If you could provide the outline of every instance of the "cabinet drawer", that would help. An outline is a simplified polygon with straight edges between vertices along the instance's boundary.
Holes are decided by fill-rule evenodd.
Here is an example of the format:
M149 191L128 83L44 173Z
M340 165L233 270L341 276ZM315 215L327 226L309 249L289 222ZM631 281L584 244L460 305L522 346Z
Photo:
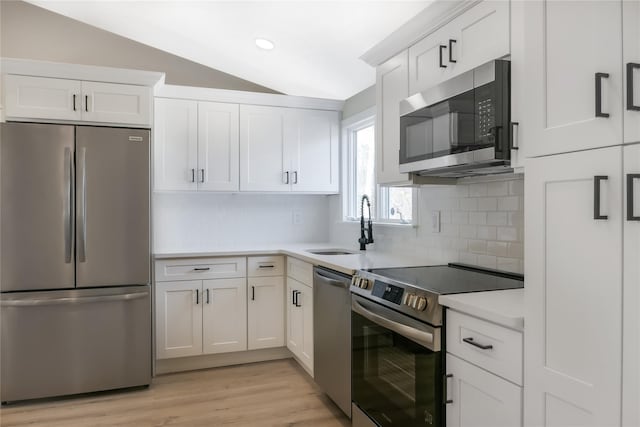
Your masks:
M287 276L299 281L308 286L313 287L313 265L309 263L293 258L287 256Z
M246 257L221 257L219 258L172 259L156 261L155 266L155 278L156 282L163 281L228 278L246 277Z
M447 321L446 343L448 352L517 384L522 385L522 378L523 338L522 333L470 316L451 310L447 310ZM491 348L480 348L490 346Z
M262 256L260 257L248 257L247 274L250 277L277 276L284 276L284 256Z

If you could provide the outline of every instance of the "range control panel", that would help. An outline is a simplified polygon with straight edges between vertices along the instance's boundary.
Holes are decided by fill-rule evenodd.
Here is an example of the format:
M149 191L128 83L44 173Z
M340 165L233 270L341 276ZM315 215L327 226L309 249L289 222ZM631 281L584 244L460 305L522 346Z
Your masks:
M394 303L397 304L401 304L404 291L404 289L398 286L390 285L380 281L374 281L373 288L371 294L375 296Z

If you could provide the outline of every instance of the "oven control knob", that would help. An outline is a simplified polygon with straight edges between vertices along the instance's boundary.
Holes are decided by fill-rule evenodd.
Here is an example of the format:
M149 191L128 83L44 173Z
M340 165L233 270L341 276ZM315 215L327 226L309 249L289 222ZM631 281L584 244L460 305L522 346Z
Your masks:
M405 292L402 301L402 305L409 305L409 301L411 294L407 292Z
M366 290L368 287L368 279L362 278L359 284L359 287Z
M415 294L410 293L408 296L407 302L406 305L410 307L412 307L415 302L415 301L417 297Z
M358 288L362 288L364 279L365 278L359 277L357 282L357 286Z
M414 308L419 311L423 311L426 309L427 305L427 299L424 297L419 297L417 303L417 307Z
M363 289L367 290L371 287L372 281L368 279L364 279Z
M357 286L358 281L359 277L356 275L355 275L352 277L351 286Z

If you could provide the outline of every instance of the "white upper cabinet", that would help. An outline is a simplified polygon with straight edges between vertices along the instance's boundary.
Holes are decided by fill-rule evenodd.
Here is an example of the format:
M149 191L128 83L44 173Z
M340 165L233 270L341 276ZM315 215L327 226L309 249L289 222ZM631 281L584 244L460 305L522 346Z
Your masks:
M238 163L239 149L238 123L239 108L238 104L206 102L179 99L155 98L154 168L155 172L154 187L155 191L239 191Z
M623 47L624 69L625 78L624 85L624 106L625 110L624 123L624 141L627 143L640 142L640 2L631 0L625 0L623 4Z
M171 191L180 190L188 190L195 191L197 187L196 178L198 141L197 128L197 102L186 100L156 98L155 103L154 148L154 189Z
M239 105L233 104L206 102L198 102L198 190L217 191L239 191Z
M74 80L56 79L14 75L5 75L4 90L6 98L5 108L7 117L46 118L57 120L81 120L81 82Z
M409 93L414 94L434 86L443 81L490 61L510 54L510 19L509 15L510 1L491 1L487 0L479 3L433 33L429 35L409 48Z
M149 126L151 121L151 88L144 86L106 83L15 75L5 75L5 86L6 116L9 119L31 119L84 121L100 123L110 123L126 125L142 125Z
M622 373L623 296L622 285L623 211L622 150L620 146L531 159L526 164L525 194L527 210L526 232L525 339L525 426L620 426L621 390L621 377L631 375L633 371ZM637 338L638 324L623 329ZM635 282L628 285L637 289L637 277L629 276ZM637 372L638 354L631 364ZM636 300L629 303L637 313L637 292ZM636 265L640 258L636 253L631 255ZM625 305L630 297L624 292ZM632 407L637 407L637 393Z
M272 192L304 192L335 193L339 191L338 149L339 143L339 114L333 111L311 110L249 105L240 105L240 187L241 191Z
M533 1L524 3L523 25L525 33L524 52L524 71L519 77L524 80L524 89L514 101L521 104L520 132L527 145L527 156L538 156L620 144L622 140L623 119L621 95L623 91L622 60L622 1Z
M376 124L375 128L376 136L376 180L378 184L398 184L407 183L409 179L409 174L399 172L400 125L399 110L399 103L409 95L408 80L408 52L405 50L376 68Z
M285 132L292 129L293 116L292 111L286 108L262 106L240 105L240 187L242 191L289 191L292 178L289 168L289 159L285 144Z

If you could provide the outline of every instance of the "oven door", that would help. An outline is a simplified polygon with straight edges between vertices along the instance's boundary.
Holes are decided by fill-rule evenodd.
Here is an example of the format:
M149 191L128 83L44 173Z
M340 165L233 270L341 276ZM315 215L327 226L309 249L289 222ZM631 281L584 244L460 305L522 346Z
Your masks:
M405 427L424 426L444 426L442 394L443 394L442 371L443 362L440 347L440 328L436 328L394 311L374 302L352 294L352 394L354 404L375 423L381 426L401 426Z

